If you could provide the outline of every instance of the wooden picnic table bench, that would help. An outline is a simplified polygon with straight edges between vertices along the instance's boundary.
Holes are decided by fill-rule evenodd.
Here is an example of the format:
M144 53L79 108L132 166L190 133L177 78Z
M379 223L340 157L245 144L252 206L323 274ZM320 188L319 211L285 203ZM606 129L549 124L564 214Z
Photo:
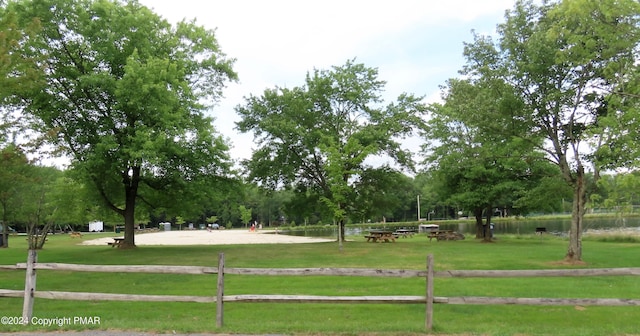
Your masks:
M397 229L394 234L395 234L399 237L407 238L408 237L413 237L413 236L416 232L415 230L407 229Z
M463 240L465 239L464 235L458 232L451 230L440 230L438 231L430 232L428 233L428 237L430 241L434 238L436 237L437 241L444 240Z
M391 231L375 230L369 231L369 235L366 235L367 242L395 242L395 240L398 236L398 235Z
M113 240L115 241L106 243L112 247L119 247L122 243L124 241L124 237L114 237Z
M453 232L452 230L438 230L436 231L432 231L428 233L427 237L428 237L430 241L434 238L436 238L438 241L446 239L445 237Z

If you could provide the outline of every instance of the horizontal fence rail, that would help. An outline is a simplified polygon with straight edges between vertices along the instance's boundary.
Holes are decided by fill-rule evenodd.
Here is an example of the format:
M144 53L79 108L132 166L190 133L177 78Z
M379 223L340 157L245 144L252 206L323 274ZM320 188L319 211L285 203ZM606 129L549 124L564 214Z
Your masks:
M414 277L425 277L428 272L422 271L405 270L397 269L375 269L353 268L300 268L278 269L244 268L225 268L224 273L238 275L266 275L277 276L281 275L292 276L350 276L377 277L399 277L403 278Z
M41 270L56 270L67 271L90 272L121 273L147 273L170 274L214 274L218 271L217 267L185 266L159 265L93 265L75 264L53 263L37 263L34 269ZM15 266L16 269L27 269L27 263L20 263Z
M458 270L434 271L434 277L439 278L445 277L460 278L468 278L472 277L483 278L528 277L573 277L596 276L640 276L640 268L597 268L591 269L524 270ZM375 277L426 277L427 271L392 269L337 268L286 268L276 269L254 268L225 268L225 274L242 275L301 276L352 276ZM57 270L87 272L143 273L176 274L218 274L218 267L157 265L94 265L51 263L39 263L34 267L39 270ZM15 265L0 265L0 269L10 270L15 269L27 269L27 263L19 263Z
M23 270L32 271L34 279L26 278L24 291L0 289L0 297L25 297L25 307L32 307L34 298L69 300L79 300L181 302L217 303L216 321L219 328L223 323L223 302L316 303L380 303L403 304L426 304L426 314L425 327L431 331L433 323L433 304L509 305L583 305L606 306L640 306L640 299L606 298L538 298L482 297L469 296L459 297L434 297L434 278L472 278L539 277L629 276L640 276L640 268L529 270L459 270L435 271L433 265L433 255L428 255L427 260L426 271L422 270L345 268L289 268L277 269L255 268L225 268L224 254L219 254L218 267L155 265L94 265L51 263L21 263L14 265L0 265L0 270ZM168 274L186 274L201 275L218 274L216 296L152 295L46 291L36 291L27 287L29 283L35 284L35 270L51 270L85 272L151 273ZM418 277L426 279L426 295L410 296L328 296L306 295L256 295L252 294L232 295L224 295L224 274L274 276L348 276L409 278ZM29 321L31 316L23 316L25 321Z
M500 297L434 297L434 303L457 304L492 305L567 305L612 306L636 306L640 305L640 299L611 299L603 298L583 299L577 298L573 299L567 298L522 298Z
M79 292L49 291L36 291L32 297L47 299L69 300L86 301L137 301L160 302L192 302L211 303L216 301L216 297L195 296L161 295L149 295L127 294L103 293ZM25 292L22 290L10 290L0 289L0 297L23 297Z
M438 271L434 272L435 277L462 277L467 278L471 277L486 278L524 277L573 277L596 276L635 276L640 275L640 268L612 268L606 269L600 268L598 269L559 269L555 270L551 269L543 270L460 270Z
M426 300L424 296L325 296L303 295L226 295L224 298L224 302L276 302L299 303L391 303L395 304L400 303L417 303L424 304Z

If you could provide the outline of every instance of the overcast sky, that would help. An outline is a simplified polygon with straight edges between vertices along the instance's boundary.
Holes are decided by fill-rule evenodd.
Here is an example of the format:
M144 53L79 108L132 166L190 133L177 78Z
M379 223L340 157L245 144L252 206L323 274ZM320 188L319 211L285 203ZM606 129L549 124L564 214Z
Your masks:
M327 69L334 65L343 65L349 58L379 70L379 79L387 82L384 98L386 102L391 102L401 93L406 92L425 97L426 102L436 101L440 93L439 87L449 78L456 77L463 64L463 43L472 41L472 30L481 33L493 33L497 24L503 21L505 10L512 8L516 0L405 0L383 1L329 0L318 1L254 0L140 0L140 2L171 22L195 19L198 24L216 30L216 36L224 53L237 60L233 69L239 74L239 82L231 84L224 92L225 98L212 110L217 130L232 141L232 156L236 159L249 158L253 147L252 136L239 134L234 128L239 118L233 109L251 94L260 96L266 88L303 86L306 73L315 69ZM405 147L413 149L419 148L419 140L413 138Z

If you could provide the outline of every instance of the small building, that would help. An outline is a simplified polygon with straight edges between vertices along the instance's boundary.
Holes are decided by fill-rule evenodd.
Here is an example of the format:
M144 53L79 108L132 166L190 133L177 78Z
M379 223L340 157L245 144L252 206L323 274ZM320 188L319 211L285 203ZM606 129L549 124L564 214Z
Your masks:
M439 230L439 225L435 224L420 224L419 227L419 233L423 233L436 232Z
M104 230L104 223L101 221L92 221L94 222L89 222L89 232L103 232Z

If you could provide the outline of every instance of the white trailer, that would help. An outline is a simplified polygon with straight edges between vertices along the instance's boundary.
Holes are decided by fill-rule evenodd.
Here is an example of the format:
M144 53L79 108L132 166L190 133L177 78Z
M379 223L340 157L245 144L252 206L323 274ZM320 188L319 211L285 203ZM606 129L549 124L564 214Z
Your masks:
M104 223L101 221L94 221L89 223L89 232L103 232L104 230Z
M424 233L437 232L439 229L439 225L435 224L420 224L419 227L419 231L420 233Z

